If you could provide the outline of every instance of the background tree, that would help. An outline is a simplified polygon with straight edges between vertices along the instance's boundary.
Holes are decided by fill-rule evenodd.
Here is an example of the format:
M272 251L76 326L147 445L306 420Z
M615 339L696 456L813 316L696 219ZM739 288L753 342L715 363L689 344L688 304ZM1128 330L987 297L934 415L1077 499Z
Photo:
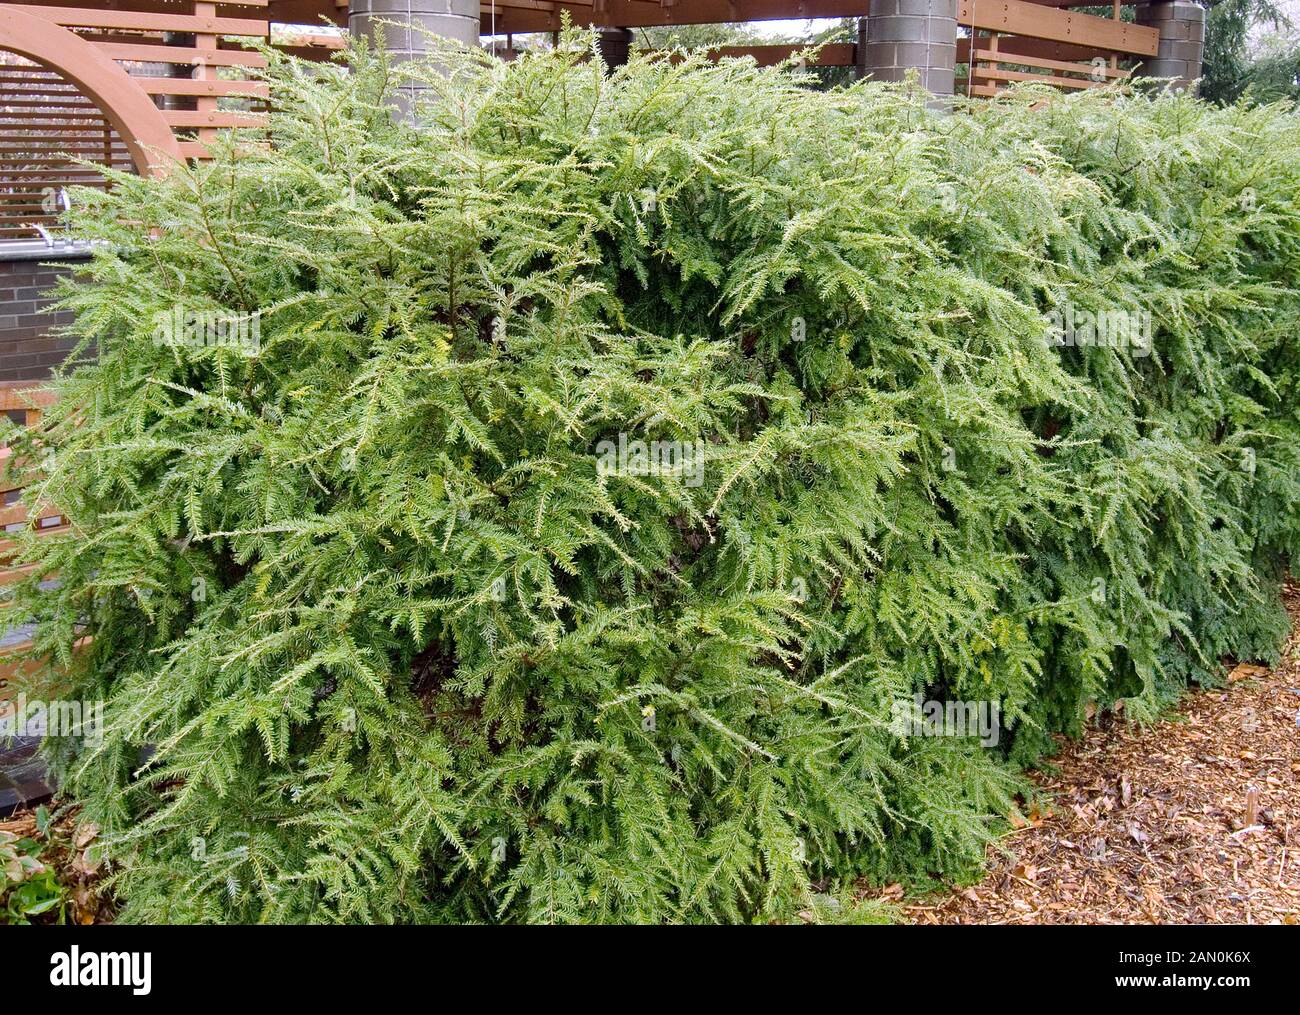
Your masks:
M1277 33L1263 42L1256 56L1247 69L1246 82L1249 93L1254 99L1263 102L1300 99L1300 42L1292 35Z
M1251 30L1263 27L1278 31L1290 27L1290 22L1276 0L1199 0L1207 9L1207 19L1201 90L1202 97L1219 103L1232 102L1242 96L1252 79ZM1293 45L1281 56L1282 66L1289 59L1294 61L1296 53ZM1277 73L1277 69L1265 71L1265 75L1276 86Z

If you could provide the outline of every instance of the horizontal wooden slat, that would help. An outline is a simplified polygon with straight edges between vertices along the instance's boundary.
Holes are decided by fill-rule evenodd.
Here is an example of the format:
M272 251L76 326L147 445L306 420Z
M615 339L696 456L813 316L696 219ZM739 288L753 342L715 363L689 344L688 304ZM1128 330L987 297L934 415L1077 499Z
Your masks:
M211 17L181 14L164 14L85 8L63 8L38 5L13 4L7 7L40 17L66 27L127 29L137 31L181 32L221 35L267 36L268 22L263 19Z
M1060 8L1098 6L1094 0L1033 0L1033 2L1046 6ZM1117 0L1121 5L1134 6L1140 3L1146 3L1150 0ZM1110 3L1103 6L1110 6Z
M105 122L106 118L98 107L89 104L77 105L69 103L55 103L38 100L20 103L6 103L0 99L0 119L13 121L46 119L82 123L88 121Z
M60 183L79 186L105 186L106 182L102 179L93 181L60 181L41 178L25 181L9 181L0 179L0 202L10 203L14 201L30 199L34 194L39 195L43 191L51 188Z
M21 121L54 122L69 124L84 129L90 129L97 126L102 130L106 120L96 107L85 107L81 109L53 108L22 110L0 110L0 121L7 121L18 125ZM21 129L30 129L30 125L22 122Z
M231 16L268 17L272 15L265 9L271 6L272 0L100 0L102 6L111 6L144 12L161 13L179 12L188 13L194 2L211 2L216 4L218 14ZM95 5L96 0L38 0L41 6L61 8L82 8ZM306 0L310 3L330 4L347 0ZM283 0L273 0L278 6ZM261 10L252 10L248 8L260 8Z
M70 139L103 145L107 125L95 122L81 123L62 121L55 123L44 123L36 121L31 123L12 122L6 125L6 129L0 132L0 147L14 147L7 142L18 142L28 146L33 143L61 143ZM111 141L116 145L122 143L120 137L113 131Z
M175 78L138 78L140 85L147 93L157 95L212 96L228 96L237 95L244 96L265 97L269 96L269 87L266 83L257 81L221 80L206 80Z
M208 127L221 128L244 127L264 127L269 122L265 114L228 111L195 111L173 110L163 112L163 116L167 123L174 127Z
M0 96L0 107L28 108L35 106L43 107L78 108L98 110L94 104L79 96L21 97Z
M332 50L338 50L345 47L347 40L347 36L322 33L290 32L276 31L272 34L271 41L274 46L279 47L307 49L312 48L318 48Z
M0 150L9 155L29 153L33 155L60 155L86 152L103 154L105 148L110 146L99 132L85 133L70 130L66 133L42 135L22 134L17 131L7 131L0 127L0 136L6 143L0 146ZM114 140L110 147L121 147L121 142Z
M5 700L5 684L33 675L39 671L41 664L36 660L14 660L5 656L0 662L0 700ZM40 781L24 781L20 788L22 797L38 800L49 795L49 789ZM16 647L9 650L10 654L21 650Z
M18 653L31 650L31 642L24 642L9 647L0 659L0 701L6 700L6 695L10 694L10 688L4 685L19 681L24 677L34 675L43 665L40 660L32 659L19 660L12 657ZM82 651L94 641L89 635L75 641L73 647L74 652ZM34 787L28 786L25 791L29 794L42 792L42 788L39 784ZM43 791L48 795L48 789Z
M0 208L0 213L10 218L20 218L26 221L34 216L50 214L57 217L57 211L52 211L39 202L27 204L7 204Z
M0 120L9 130L34 130L47 123L57 129L68 129L86 132L93 131L103 132L107 126L107 121L93 106L84 111L61 109L0 110Z
M0 133L0 148L21 151L31 150L34 145L62 145L69 142L94 145L102 149L105 143L103 126L96 124L81 125L64 123L52 124L21 125L14 123ZM115 133L112 137L112 145L121 145L121 141Z
M0 110L0 122L6 122L10 130L31 130L43 123L51 123L62 129L74 129L84 131L97 131L101 133L114 128L94 106L84 110L61 108L47 108Z
M15 147L11 142L29 147L33 144L60 144L70 140L103 146L106 129L102 123L79 123L63 121L56 123L44 123L36 121L31 123L12 122L6 125L6 129L0 132L0 147ZM112 143L118 145L122 143L119 137L113 132Z
M1044 83L1067 89L1084 89L1105 87L1106 81L1093 81L1061 75L1048 75L986 67L977 65L971 72L971 78L977 81L984 79L1007 81Z
M999 89L990 85L968 85L967 79L956 79L955 84L956 95L963 96L967 95L986 98L993 97L999 94Z
M79 109L98 111L99 107L78 93L70 91L60 92L49 89L20 90L11 85L0 86L0 107L19 109L25 109L35 106L69 110L74 112Z
M37 155L59 155L63 152L95 155L91 148L98 148L100 152L104 152L104 141L90 136L68 133L70 134L17 134L0 136L6 143L0 145L0 155L12 156L17 152L31 152Z
M79 94L73 85L57 77L34 78L0 73L0 84L7 90L12 89L21 92L31 91L41 93L75 95Z
M0 186L14 187L27 186L94 186L99 187L107 185L101 174L94 170L76 170L80 175L74 177L71 170L59 170L57 176L51 175L50 170L8 170L0 169Z
M12 524L57 515L58 510L47 505L38 506L38 510L34 512L29 511L26 505L19 504L0 508L0 528Z
M77 98L81 97L79 92L72 88L62 88L55 82L36 82L0 81L0 93L7 97L22 98L38 98L44 96L56 98Z
M75 164L65 158L24 157L0 157L0 174L8 175L14 172L32 172L36 171L35 167L45 167L49 170L70 171ZM122 157L114 159L112 163L105 162L102 158L96 164L104 166L112 165L118 167L128 164L128 160ZM10 166L15 167L23 167L20 169L9 169Z
M9 140L22 140L32 136L57 134L62 137L92 140L103 146L110 129L108 125L98 121L80 122L72 120L7 119L0 114L0 137Z
M0 569L0 586L5 586L17 583L38 569L38 564L27 564L19 566Z
M266 58L261 53L230 49L196 48L154 45L97 42L96 46L107 55L116 60L186 64L201 62L210 66L236 66L262 68L266 66Z
M978 60L1004 65L1014 65L1058 70L1083 74L1094 74L1093 64L1046 59L1037 57L1005 53L982 49L977 49L974 56ZM1118 79L1127 78L1129 74L1128 70L1110 68L1109 65L1096 65L1096 72L1104 72L1105 77Z
M27 127L15 128L13 133L0 134L0 148L21 148L35 143L50 144L62 144L69 141L75 141L82 144L96 144L103 145L103 129L96 126L81 126L74 124L61 124L51 128L39 128L40 133L35 133L36 128ZM121 143L115 138L113 143Z
M5 179L0 176L0 200L30 199L31 195L38 194L45 188L49 187L53 181L47 177L41 177L33 179ZM81 181L73 182L73 186L85 186Z
M496 0L495 4L490 0L482 0L480 6L482 26L485 33L490 29L493 7L499 15L503 8L510 8L522 10L549 12L555 12L557 4L552 0ZM589 14L594 13L594 6L591 0L572 0L572 6L585 9L584 13ZM571 5L566 1L566 6Z
M19 547L17 541L5 539L0 539L0 561L11 559L18 551ZM42 538L53 535L67 534L72 528L66 524L48 528L32 528L38 537Z
M2 381L0 385L0 412L32 408L45 408L53 405L57 399L55 392L50 388L31 381ZM4 461L6 449L0 449L0 462Z

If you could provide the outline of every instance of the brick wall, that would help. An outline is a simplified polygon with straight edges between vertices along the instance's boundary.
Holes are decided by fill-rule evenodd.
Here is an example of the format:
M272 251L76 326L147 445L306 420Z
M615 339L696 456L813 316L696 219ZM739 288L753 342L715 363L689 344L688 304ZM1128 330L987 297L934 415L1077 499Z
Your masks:
M74 343L74 339L55 337L49 333L54 325L67 323L69 315L39 312L51 302L49 294L57 279L69 269L62 264L52 264L45 260L8 260L0 252L0 381L40 380L49 376L53 368L63 362Z

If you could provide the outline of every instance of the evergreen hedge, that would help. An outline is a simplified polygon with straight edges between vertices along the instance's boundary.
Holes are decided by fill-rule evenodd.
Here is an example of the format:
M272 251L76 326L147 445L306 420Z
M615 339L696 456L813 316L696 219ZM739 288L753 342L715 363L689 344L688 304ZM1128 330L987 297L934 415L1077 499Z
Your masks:
M72 519L69 536L21 537L34 570L18 598L75 697L107 702L102 742L48 741L64 785L102 829L126 921L743 921L784 919L859 878L915 882L970 875L1024 788L1016 771L1099 708L1146 720L1188 686L1218 680L1223 658L1273 658L1285 629L1277 581L1300 540L1296 269L1300 264L1300 121L1289 107L1215 109L1188 96L1033 91L941 115L916 91L870 84L820 93L787 69L640 58L610 76L580 34L509 65L449 51L404 77L364 50L323 68L272 55L273 145L219 142L213 162L81 195L75 227L106 244L62 293L87 354L58 377L59 403L18 449L44 471L32 494ZM890 709L915 696L998 703L1004 728L996 748L966 738L904 736ZM1118 344L1058 333L1093 314L1151 324ZM231 318L256 324L254 344L202 340L193 323ZM386 108L396 86L427 100L412 127ZM636 469L637 440L677 449L663 469Z

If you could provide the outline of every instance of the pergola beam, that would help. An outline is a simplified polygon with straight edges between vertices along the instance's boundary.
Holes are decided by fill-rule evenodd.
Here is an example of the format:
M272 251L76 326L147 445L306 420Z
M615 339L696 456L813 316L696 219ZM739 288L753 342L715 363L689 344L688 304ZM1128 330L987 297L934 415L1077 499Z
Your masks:
M549 9L524 10L519 8L499 6L496 15L497 33L555 31L561 28L561 13L568 10L575 25L602 27L646 27L724 23L794 18L849 17L866 16L869 0L762 0L689 0L666 7L637 0L605 0L599 13L590 5L561 2L549 4Z
M6 4L6 9L35 16L64 27L126 29L136 31L170 31L251 36L265 36L267 21L259 18L231 18L175 13L160 13L97 7L59 7L37 4Z
M339 5L332 0L270 0L269 6L270 18L272 22L318 26L322 25L324 19L340 27L347 27L348 6L346 2Z
M173 14L188 14L193 4L182 0L41 0L33 5L45 8L92 8L105 12L114 11ZM265 11L273 0L216 0L218 15L226 17L265 17ZM301 5L304 9L317 8L333 0L301 0ZM317 16L311 15L311 21L318 21ZM15 5L6 2L5 6Z
M724 23L799 18L830 18L866 16L870 0L685 0L667 7L635 0L605 0L599 13L589 6L561 2L553 3L549 11L499 6L496 16L496 34L559 30L562 10L569 12L575 24L602 27L641 27ZM979 30L1030 36L1054 42L1080 44L1113 52L1150 56L1156 53L1159 33L1150 28L1020 0L999 0L995 3L958 0L958 24Z

